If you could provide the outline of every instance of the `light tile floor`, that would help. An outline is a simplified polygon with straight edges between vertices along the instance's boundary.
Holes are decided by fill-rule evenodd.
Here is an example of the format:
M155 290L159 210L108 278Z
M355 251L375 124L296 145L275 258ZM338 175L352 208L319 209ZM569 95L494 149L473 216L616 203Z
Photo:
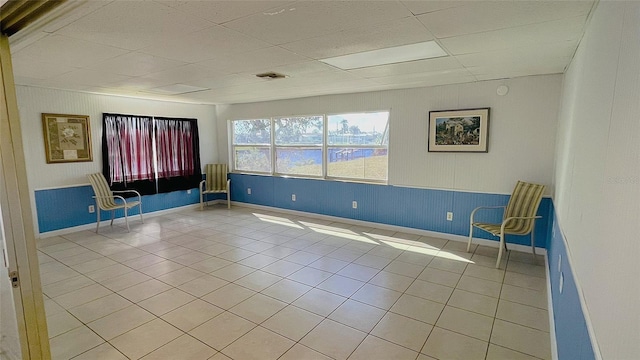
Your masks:
M468 359L547 359L551 358L544 261L540 256L535 262L530 254L511 252L506 256L501 270L493 268L497 249L475 245L473 253L466 253L466 244L434 238L239 207L228 210L221 206L210 206L203 211L191 210L146 219L144 224L133 221L131 233L119 226L101 228L100 234L85 231L39 240L39 255L53 359L321 359Z

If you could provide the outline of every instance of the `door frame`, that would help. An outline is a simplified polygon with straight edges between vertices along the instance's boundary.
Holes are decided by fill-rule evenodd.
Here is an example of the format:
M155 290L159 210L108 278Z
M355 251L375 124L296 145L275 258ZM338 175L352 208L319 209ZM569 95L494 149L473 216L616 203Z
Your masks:
M46 319L39 268L33 218L31 207L21 128L8 37L4 34L0 34L0 144L2 173L1 178L0 199L9 263L9 271L17 271L19 276L19 286L13 290L21 349L23 359L51 359Z

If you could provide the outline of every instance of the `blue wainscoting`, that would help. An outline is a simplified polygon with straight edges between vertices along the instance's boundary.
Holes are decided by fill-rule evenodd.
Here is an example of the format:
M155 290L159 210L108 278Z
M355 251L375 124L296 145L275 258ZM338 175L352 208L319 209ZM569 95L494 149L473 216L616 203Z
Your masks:
M35 198L39 232L43 233L92 223L96 223L96 214L88 212L88 205L95 205L95 201L91 198L94 194L91 186L87 185L49 189L35 191ZM199 203L199 189L192 189L191 194L187 194L187 191L178 191L167 193L142 196L142 213L147 213ZM206 196L211 200L224 198L225 194L210 194ZM111 213L107 211L101 211L101 221L110 219ZM129 215L138 215L138 207L129 210ZM116 212L116 217L123 217L124 213L121 209Z
M234 201L366 221L465 236L468 236L470 212L477 206L487 206L506 205L510 195L465 192L445 190L425 189L372 184L265 176L241 174L231 174L232 192L231 197ZM546 248L551 200L543 198L538 214L544 218L536 222L536 246ZM478 220L490 222L500 222L502 214L499 210L490 210L479 215ZM526 245L530 244L530 236L508 236L507 242ZM498 239L478 229L473 236L497 241ZM455 213L453 221L446 221L446 214L449 210ZM352 209L352 201L357 201L358 209ZM291 200L291 194L296 194L296 202ZM247 190L251 187L251 195Z
M549 272L555 329L558 354L558 359L575 359L588 360L595 359L593 347L586 322L578 291L567 253L566 244L557 219L552 208L550 212L552 223L547 251L549 263ZM560 294L560 274L563 274L563 290ZM558 261L560 256L562 260Z

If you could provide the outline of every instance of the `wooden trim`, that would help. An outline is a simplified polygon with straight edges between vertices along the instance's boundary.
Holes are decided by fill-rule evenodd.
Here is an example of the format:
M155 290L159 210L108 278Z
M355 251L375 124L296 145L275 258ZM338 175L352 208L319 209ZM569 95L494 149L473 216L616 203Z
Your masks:
M45 14L66 1L67 0L10 0L2 6L2 10L0 14L1 33L10 36L23 29L30 24L41 17Z
M6 192L2 196L2 213L7 245L12 247L16 261L14 265L19 269L20 282L19 293L21 301L16 301L16 310L19 326L24 331L20 335L23 355L23 359L51 359L50 353L46 320L42 291L30 199L20 121L14 82L8 37L3 34L0 38L0 74L2 82L1 91L0 132L2 140L0 144L2 163L2 178Z

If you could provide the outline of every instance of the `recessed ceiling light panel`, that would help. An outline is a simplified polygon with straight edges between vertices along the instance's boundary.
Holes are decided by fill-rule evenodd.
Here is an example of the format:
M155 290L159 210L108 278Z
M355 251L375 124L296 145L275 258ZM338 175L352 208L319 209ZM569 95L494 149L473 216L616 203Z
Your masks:
M318 60L345 70L382 65L425 59L441 57L449 55L434 41L424 42L375 50L334 57L330 58L320 59Z

